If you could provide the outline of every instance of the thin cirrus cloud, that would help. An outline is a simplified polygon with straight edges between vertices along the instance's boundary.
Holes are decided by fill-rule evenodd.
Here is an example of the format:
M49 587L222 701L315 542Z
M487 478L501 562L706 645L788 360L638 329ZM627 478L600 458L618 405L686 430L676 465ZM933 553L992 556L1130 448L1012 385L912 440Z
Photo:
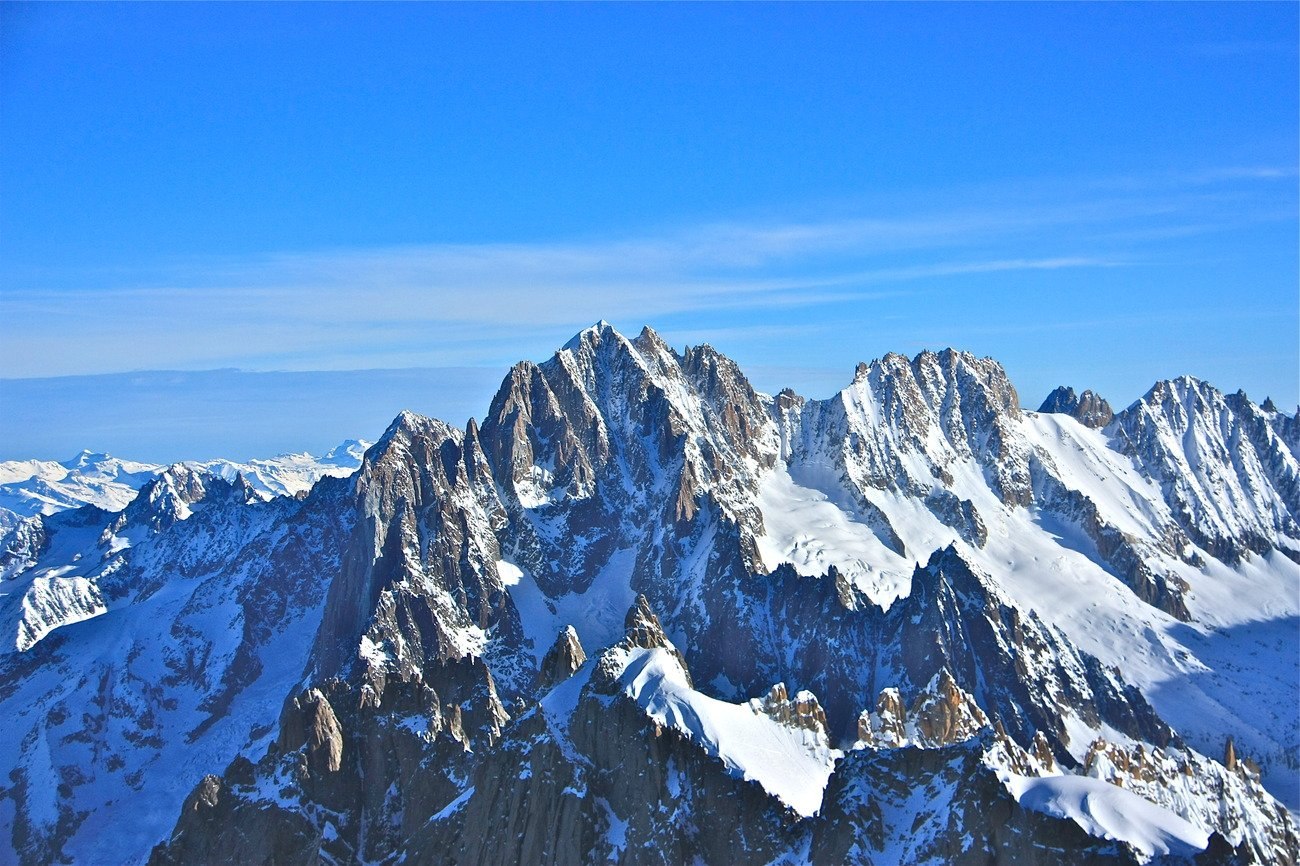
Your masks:
M776 310L876 299L898 293L871 288L960 274L1107 266L1115 264L1089 256L957 262L876 269L803 278L701 276L676 265L653 269L644 261L620 274L613 256L606 267L580 266L543 254L523 263L517 251L485 251L467 268L463 250L419 249L361 253L358 260L336 254L293 263L293 280L280 273L250 269L244 280L230 286L63 291L24 301L21 292L7 294L0 306L12 324L27 315L59 322L57 335L17 328L5 341L3 363L8 376L53 375L139 368L266 365L285 368L322 369L428 363L483 363L516 337L502 332L543 328L570 330L598 317L652 321L671 315L760 308ZM55 357L47 353L51 343L64 346Z
M545 351L556 339L597 318L655 322L682 316L717 317L722 328L727 315L785 314L915 293L951 291L958 277L1003 273L1118 268L1151 258L1150 245L1185 234L1189 225L1202 234L1276 218L1278 195L1260 193L1293 176L1280 168L1219 169L1145 187L1129 179L1091 190L1091 197L1037 195L1010 187L997 194L994 205L972 206L979 196L953 196L953 206L928 212L823 220L713 222L636 237L548 243L447 244L217 257L158 265L136 277L85 272L67 275L57 287L9 281L0 303L0 377L26 377L165 368L338 369L390 366L496 364L519 355L520 333L536 338L526 351ZM755 324L771 328L798 324L768 321Z

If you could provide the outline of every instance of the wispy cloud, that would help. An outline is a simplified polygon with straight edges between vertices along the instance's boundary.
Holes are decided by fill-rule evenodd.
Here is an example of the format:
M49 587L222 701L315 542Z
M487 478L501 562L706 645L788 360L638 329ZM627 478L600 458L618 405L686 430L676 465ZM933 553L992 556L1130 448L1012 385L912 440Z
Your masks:
M1225 169L1149 188L1096 190L1088 197L1043 196L829 220L712 222L642 236L553 243L448 244L314 251L157 263L141 278L80 272L58 288L15 281L0 293L0 375L14 377L135 369L225 367L307 369L495 363L538 352L597 317L634 323L728 312L740 314L876 302L902 294L951 290L965 276L1120 268L1132 262L1135 243L1250 221L1262 211L1257 201L1197 185L1285 177L1280 168Z

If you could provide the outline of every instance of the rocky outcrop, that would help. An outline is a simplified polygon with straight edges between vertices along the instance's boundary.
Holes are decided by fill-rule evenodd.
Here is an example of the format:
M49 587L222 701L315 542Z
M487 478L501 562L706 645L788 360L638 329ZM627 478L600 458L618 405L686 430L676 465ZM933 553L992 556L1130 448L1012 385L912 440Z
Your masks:
M1232 862L1289 865L1300 862L1300 839L1292 815L1263 790L1257 769L1236 755L1231 738L1227 742L1222 765L1187 748L1150 748L1140 743L1124 746L1099 738L1090 747L1081 771L1087 775L1115 784L1182 815L1203 827L1220 835L1236 852Z
M1056 413L1069 415L1085 426L1095 429L1103 428L1113 420L1114 412L1106 400L1090 390L1085 390L1081 395L1077 395L1072 387L1060 386L1049 394L1037 411L1044 413Z
M749 703L752 710L789 727L810 731L823 737L827 737L828 729L826 716L815 695L806 690L800 691L791 699L784 683L777 683L764 697L752 699Z
M990 726L989 721L972 696L961 688L946 669L935 676L924 690L915 697L910 709L905 709L900 692L895 688L882 689L874 711L865 711L859 716L856 748L888 749L912 745L921 748L939 748L971 739Z
M464 434L435 422L404 414L372 450L352 484L358 516L325 603L307 671L310 684L289 697L281 713L279 738L254 767L255 785L232 800L234 813L263 811L277 818L265 829L267 851L295 845L295 861L377 859L410 836L427 817L455 798L479 751L491 749L509 719L491 671L479 657L488 630L517 635L517 615L509 605L495 564L500 556L493 530L506 522L473 427ZM198 822L183 815L172 841L155 858L181 857L201 844L208 851L225 851L242 831L238 824ZM516 682L530 684L535 674L517 637L499 660L503 670L520 672ZM280 793L267 803L267 790Z
M812 835L809 859L815 863L861 862L974 864L1136 864L1140 859L1127 847L1089 835L1075 823L1022 808L983 760L992 738L991 730L986 736L935 749L909 748L853 751L839 764L826 793L826 804Z
M545 691L572 676L585 662L587 657L576 630L571 626L566 626L557 637L555 642L543 658L537 681L538 691Z
M917 733L916 742L923 747L933 748L967 740L989 726L989 721L969 694L960 688L947 671L943 670L933 679L925 692L917 698L909 714Z
M924 352L911 359L893 353L858 368L851 386L827 401L808 401L799 411L796 430L788 417L782 439L790 441L791 465L831 458L850 486L862 490L898 490L923 499L937 480L945 486L951 483L957 463L969 459L979 463L996 493L1007 504L1024 505L1033 500L1028 477L1028 449L1012 429L1020 414L1016 392L1002 368L994 361L951 350Z
M281 716L279 737L277 743L281 751L288 752L305 747L309 770L317 774L337 773L341 768L343 756L343 732L331 705L319 689L313 688L296 697L291 697Z
M1159 546L1125 532L1107 520L1095 502L1085 494L1063 484L1041 454L1031 460L1031 470L1039 503L1060 519L1077 525L1093 543L1097 556L1143 601L1185 622L1192 618L1186 602L1189 585L1176 572L1159 564L1163 561L1183 559L1190 542L1179 526L1166 524Z
M631 652L672 650L652 608L640 597L628 613L625 638L599 658L587 682L571 680L560 687L578 692L571 697L550 696L514 723L502 744L479 765L464 798L433 817L412 840L404 858L419 863L440 863L449 849L457 852L456 862L471 864L501 863L577 864L610 860L638 864L689 862L721 863L744 859L769 860L785 849L797 827L794 817L753 782L742 781L678 729L657 723L621 689L622 660ZM794 723L816 724L815 702L797 695L793 705L780 687L755 704L789 716Z
M987 529L973 502L968 499L960 499L949 491L936 488L925 497L925 505L941 522L956 530L962 539L975 547L982 548L987 541Z
M45 520L40 516L14 520L11 524L0 527L0 580L8 580L12 579L35 564L42 550L47 548L48 538ZM106 522L108 515L93 508L91 512L81 511L78 516L85 517L88 513L93 515L90 521L96 523Z
M690 673L685 659L677 648L667 637L658 616L654 611L645 595L640 594L626 615L624 622L625 635L620 645L627 648L654 649L664 649L674 657L684 673L688 684L690 684Z
M150 866L183 866L200 863L250 863L313 864L322 862L319 854L324 842L321 833L305 815L277 804L254 804L248 799L248 786L234 785L215 775L205 777L186 800L176 831L168 841L155 847L149 859ZM223 847L210 848L214 834L219 835ZM238 833L228 832L230 827L239 827Z

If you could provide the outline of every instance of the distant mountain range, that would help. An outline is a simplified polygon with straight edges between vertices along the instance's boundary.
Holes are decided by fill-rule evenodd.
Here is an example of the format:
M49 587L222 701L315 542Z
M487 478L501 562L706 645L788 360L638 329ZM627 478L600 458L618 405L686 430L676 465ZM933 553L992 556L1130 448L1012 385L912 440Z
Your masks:
M0 508L17 516L51 515L63 510L89 505L111 511L122 510L142 487L165 471L167 466L121 459L105 454L85 450L69 460L60 462L39 460L0 461ZM327 476L346 476L359 467L365 450L371 443L360 440L346 440L320 458L306 453L284 455L241 463L224 459L183 462L185 466L232 481L241 474L263 498L305 493L321 478ZM0 516L0 525L13 522L13 516Z
M1300 850L1292 809L1300 807L1300 429L1297 417L1188 377L1162 382L1120 412L1094 393L1061 388L1028 412L998 362L947 349L859 364L850 386L827 400L755 392L737 365L707 345L674 350L648 328L631 340L603 322L578 334L548 361L511 368L481 423L462 428L403 412L375 444L347 443L324 457L149 466L86 453L67 463L0 463L0 778L0 836L17 862L288 863L1296 863Z

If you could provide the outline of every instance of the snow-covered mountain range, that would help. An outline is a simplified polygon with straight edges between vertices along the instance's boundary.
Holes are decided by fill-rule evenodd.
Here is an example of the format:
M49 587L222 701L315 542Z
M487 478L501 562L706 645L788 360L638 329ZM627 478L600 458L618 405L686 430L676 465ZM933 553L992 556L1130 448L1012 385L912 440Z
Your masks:
M67 509L90 505L111 511L121 510L134 499L139 489L162 473L167 466L121 459L102 453L86 450L67 461L24 460L0 461L0 525L11 525L19 517L54 514ZM359 466L365 450L371 443L361 440L347 440L320 458L307 453L287 454L272 458L238 462L225 459L186 462L182 465L230 480L241 474L263 498L306 493L321 477L350 475Z
M0 778L0 832L18 862L837 863L1295 863L1300 857L1292 809L1300 806L1300 427L1296 417L1187 377L1161 383L1119 413L1094 393L1060 389L1030 413L997 362L950 350L862 363L845 389L827 400L756 393L736 364L706 345L675 351L648 328L631 340L600 322L541 364L522 362L510 370L482 423L462 429L403 412L351 473L324 471L309 492L209 466L114 464L101 473L118 498L56 511L62 491L0 531ZM59 465L40 489L72 489L75 466Z

